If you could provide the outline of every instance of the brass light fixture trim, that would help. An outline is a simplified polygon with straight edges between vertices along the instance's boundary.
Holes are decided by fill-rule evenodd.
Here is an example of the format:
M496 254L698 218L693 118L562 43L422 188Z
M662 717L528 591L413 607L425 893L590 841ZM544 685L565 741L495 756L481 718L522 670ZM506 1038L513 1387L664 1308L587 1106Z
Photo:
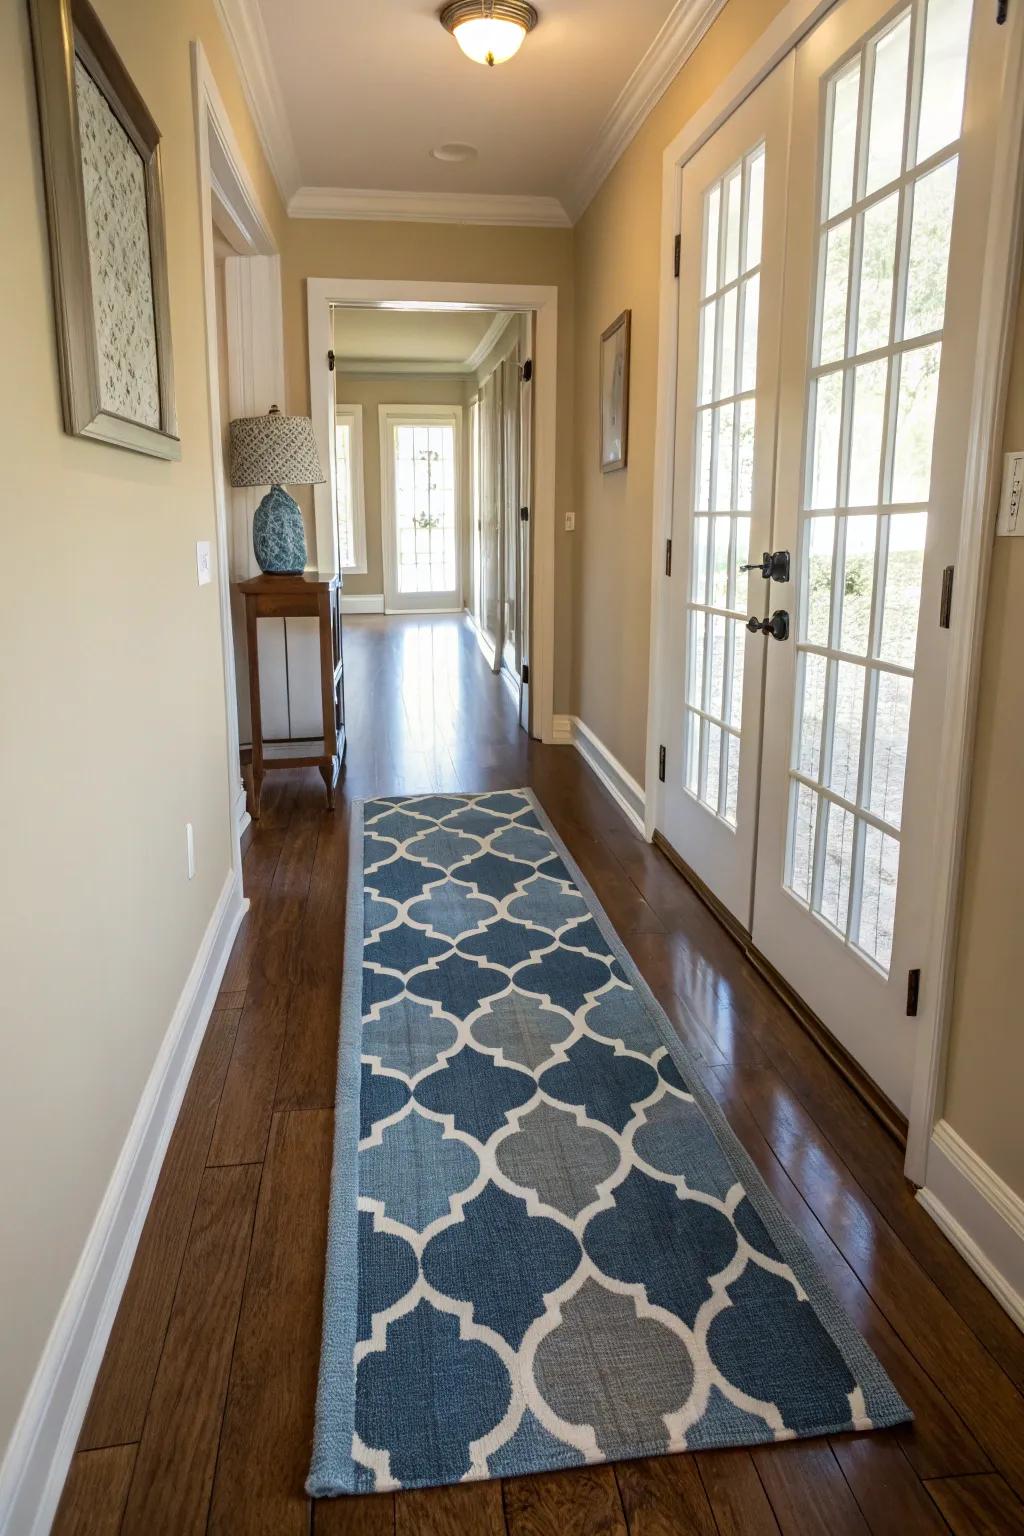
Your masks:
M466 23L481 21L507 22L521 28L524 37L537 25L539 18L537 9L525 0L452 0L441 11L439 17L442 25L459 41L456 35L458 28ZM493 67L498 60L493 53L489 52L481 57L474 54L468 55Z

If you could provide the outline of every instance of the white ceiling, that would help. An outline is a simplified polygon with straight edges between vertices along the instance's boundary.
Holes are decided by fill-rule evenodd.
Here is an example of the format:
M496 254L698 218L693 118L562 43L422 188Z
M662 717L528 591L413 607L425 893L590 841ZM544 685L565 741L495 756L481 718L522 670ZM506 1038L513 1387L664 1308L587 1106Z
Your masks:
M466 58L438 21L439 0L217 0L275 174L291 212L308 216L428 217L431 199L436 210L464 201L468 219L479 212L486 222L567 223L579 212L720 9L725 0L536 0L541 19L515 58L491 70ZM447 163L431 158L430 149L449 142L473 144L479 153L467 162ZM380 192L420 198L420 211L385 208Z
M468 370L479 350L481 357L493 344L498 329L507 321L507 315L481 310L435 311L388 310L336 307L334 311L334 345L339 371L384 371L389 365L407 372L418 366L424 371L438 370L453 371Z

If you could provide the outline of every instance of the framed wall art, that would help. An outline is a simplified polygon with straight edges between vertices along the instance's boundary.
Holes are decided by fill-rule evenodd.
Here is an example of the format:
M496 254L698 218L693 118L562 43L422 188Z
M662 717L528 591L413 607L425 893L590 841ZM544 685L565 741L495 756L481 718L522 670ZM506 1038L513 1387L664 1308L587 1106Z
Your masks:
M64 426L69 432L165 459L180 458L174 397L159 131L88 0L29 0L46 191Z
M600 460L602 473L624 469L627 463L628 435L631 312L627 309L602 333L600 353Z

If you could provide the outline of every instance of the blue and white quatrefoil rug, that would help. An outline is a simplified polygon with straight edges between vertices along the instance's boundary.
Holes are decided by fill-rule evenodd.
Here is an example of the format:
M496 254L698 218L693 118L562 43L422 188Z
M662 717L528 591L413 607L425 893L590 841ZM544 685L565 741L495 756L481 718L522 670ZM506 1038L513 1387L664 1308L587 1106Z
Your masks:
M674 1032L530 791L376 799L354 807L322 1359L310 1493L320 1496L509 1476L599 1461L892 1425L911 1416L877 1361L838 1306L812 1259L701 1084Z

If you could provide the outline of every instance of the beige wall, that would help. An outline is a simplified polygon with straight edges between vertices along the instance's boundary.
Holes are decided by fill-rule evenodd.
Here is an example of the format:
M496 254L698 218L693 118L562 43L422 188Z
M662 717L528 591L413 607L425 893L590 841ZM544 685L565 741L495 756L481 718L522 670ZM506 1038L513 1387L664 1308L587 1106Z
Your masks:
M337 377L336 399L339 406L360 405L363 409L363 461L367 551L367 575L345 575L344 585L347 595L383 593L383 567L381 511L381 469L378 408L381 404L454 405L465 407L467 396L467 382L463 377L450 375L420 376L405 375L363 379L347 378L339 373Z
M555 711L569 710L572 633L572 535L564 533L564 513L574 508L573 467L573 234L571 230L295 219L288 224L282 264L287 389L291 409L309 409L308 354L305 282L307 277L336 278L360 277L549 285L558 287L558 354L556 500L556 556ZM310 493L297 494L309 524Z
M575 463L578 509L574 549L572 677L572 707L638 781L643 784L648 685L653 484L659 281L665 254L661 249L661 189L663 149L704 102L781 7L782 0L730 0L603 185L576 228L576 410ZM598 422L599 343L602 332L624 309L631 309L631 370L628 465L624 471L603 475L599 467Z
M65 435L62 430L38 132L26 4L0 6L0 123L3 235L0 245L0 419L3 423L2 550L9 577L0 609L0 783L2 874L0 881L0 1179L0 1447L6 1444L230 866L226 727L217 586L196 587L195 541L215 538L196 162L189 40L201 36L267 210L279 226L282 218L208 0L139 6L135 0L95 0L102 19L163 132L172 332L183 459L174 465ZM185 822L195 827L198 869L193 882L186 880Z
M1024 824L1019 797L1024 761L1024 670L1021 666L1021 616L1024 612L1024 539L995 539L983 649L977 733L964 882L945 1113L952 1126L1011 1187L1024 1197L1024 1118L1020 1101L1024 1087L1024 1009L1022 1005L1020 904L1024 878ZM1024 294L1017 315L1016 341L1004 435L1006 451L1024 449Z

